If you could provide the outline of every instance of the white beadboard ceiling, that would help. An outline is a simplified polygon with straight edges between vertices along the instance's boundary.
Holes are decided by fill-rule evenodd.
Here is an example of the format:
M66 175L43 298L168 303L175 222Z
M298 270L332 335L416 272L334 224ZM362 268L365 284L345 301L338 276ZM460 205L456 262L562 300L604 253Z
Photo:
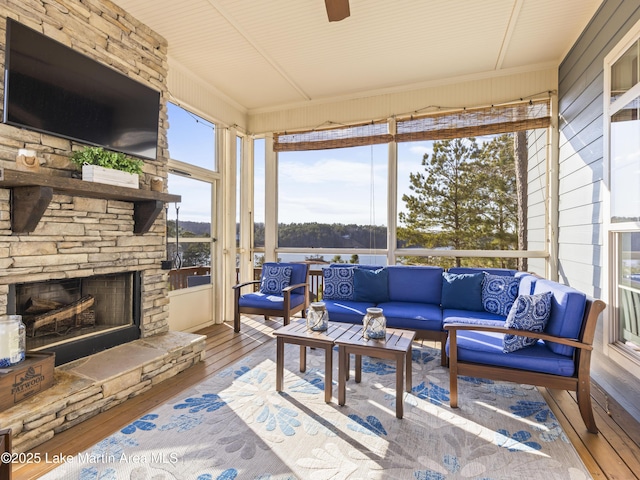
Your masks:
M443 82L455 78L557 66L569 50L600 5L602 0L350 0L351 16L339 22L328 22L324 0L115 0L115 3L165 38L168 42L170 58L250 112L267 111L315 101L413 89L431 82Z

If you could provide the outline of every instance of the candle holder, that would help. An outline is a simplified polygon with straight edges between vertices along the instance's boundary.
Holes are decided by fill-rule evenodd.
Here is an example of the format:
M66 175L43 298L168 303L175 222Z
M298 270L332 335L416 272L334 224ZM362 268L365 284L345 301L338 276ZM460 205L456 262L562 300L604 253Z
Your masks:
M328 326L328 321L329 319L327 310L324 302L312 302L309 307L306 314L306 321L307 329L313 331L323 331L327 330Z
M2 315L0 318L0 367L9 367L17 364L25 359L25 336L26 330L25 326L22 322L22 317L19 315Z
M367 308L367 312L363 319L363 337L368 340L372 339L376 340L378 339L386 339L386 317L384 317L382 308L372 307Z

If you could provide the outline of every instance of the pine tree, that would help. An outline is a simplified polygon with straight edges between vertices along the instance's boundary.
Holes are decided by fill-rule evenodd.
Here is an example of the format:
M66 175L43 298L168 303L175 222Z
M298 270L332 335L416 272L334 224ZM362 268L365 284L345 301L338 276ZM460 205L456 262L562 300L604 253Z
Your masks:
M400 213L399 218L401 226L398 232L398 237L406 247L417 246L428 248L472 249L477 247L477 240L483 234L482 200L479 185L478 158L479 151L475 138L434 141L432 155L425 154L422 161L423 171L410 174L410 190L414 193L403 195L402 199L405 203L408 211ZM456 258L455 264L460 266L460 258Z

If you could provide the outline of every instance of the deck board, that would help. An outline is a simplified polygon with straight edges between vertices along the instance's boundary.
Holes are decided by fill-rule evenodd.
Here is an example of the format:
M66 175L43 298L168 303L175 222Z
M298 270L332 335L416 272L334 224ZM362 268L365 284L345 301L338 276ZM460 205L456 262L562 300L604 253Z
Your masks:
M133 398L57 435L52 439L35 448L32 452L55 454L74 455L83 451L192 386L205 380L266 343L273 342L275 350L273 331L282 324L273 320L266 321L261 317L244 317L241 332L236 334L230 324L213 325L196 332L207 336L204 361L153 387L148 391ZM588 433L579 413L575 395L568 392L541 388L541 392L594 479L611 480L640 480L640 425L613 401L605 396L600 389L594 387L594 410L600 433L596 435ZM56 464L14 465L13 480L36 479L56 466ZM417 341L422 344L439 348L433 341Z

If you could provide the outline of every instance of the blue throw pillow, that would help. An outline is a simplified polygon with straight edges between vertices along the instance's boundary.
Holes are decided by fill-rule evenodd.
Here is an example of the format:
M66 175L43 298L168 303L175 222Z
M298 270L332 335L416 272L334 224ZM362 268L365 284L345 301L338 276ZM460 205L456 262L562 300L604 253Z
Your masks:
M546 292L541 294L531 295L524 295L518 296L511 309L507 317L505 325L507 328L511 328L541 333L544 329L550 316L552 292ZM503 353L509 353L536 344L538 339L509 334L505 334L503 341Z
M501 315L506 317L509 313L514 302L518 295L520 279L512 276L496 275L490 274L485 272L485 276L482 288L482 302L484 310L490 313Z
M267 266L263 268L261 282L260 293L275 295L282 295L282 290L290 285L290 280L292 272L292 268L289 266Z
M484 273L480 272L475 274L458 274L443 272L442 294L441 301L442 308L467 310L476 311L483 311L482 298L482 284L484 277Z
M330 300L353 300L354 290L354 284L353 279L355 267L332 267L323 269L323 298Z
M388 282L388 271L385 267L377 270L369 270L357 268L354 271L354 301L376 303L382 303L389 301Z

